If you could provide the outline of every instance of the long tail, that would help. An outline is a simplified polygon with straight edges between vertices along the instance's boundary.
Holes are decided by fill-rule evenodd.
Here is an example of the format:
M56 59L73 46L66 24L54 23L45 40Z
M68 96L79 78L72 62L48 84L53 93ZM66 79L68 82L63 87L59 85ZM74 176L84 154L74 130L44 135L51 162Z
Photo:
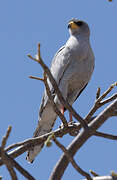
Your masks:
M48 107L44 107L46 108L44 109L40 119L39 120L38 127L37 127L33 137L37 137L45 134L50 132L51 131L55 121L57 117L57 116L52 107L50 106L46 106ZM35 158L41 150L43 147L44 143L42 143L42 144L34 146L28 151L26 159L28 162L33 163L33 162Z

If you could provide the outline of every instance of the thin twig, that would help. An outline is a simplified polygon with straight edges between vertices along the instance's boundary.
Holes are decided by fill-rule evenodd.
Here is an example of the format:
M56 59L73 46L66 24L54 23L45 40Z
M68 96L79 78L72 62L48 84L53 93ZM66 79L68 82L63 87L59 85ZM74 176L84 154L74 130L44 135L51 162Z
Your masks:
M115 86L117 86L117 82L116 82L110 86L102 95L102 96L99 97L98 100L100 102L110 93Z
M42 78L37 77L33 76L29 76L29 78L38 80L43 81L45 80Z
M86 177L88 180L92 180L92 179L89 174L80 168L75 161L66 148L54 137L53 136L53 140L58 147L64 152L69 161L69 163L70 161L72 165L76 170L77 172L81 174L81 175Z
M96 98L97 100L100 96L100 94L101 90L99 86L96 93Z
M6 135L3 137L1 147L2 148L4 149L5 146L8 138L10 134L12 127L10 125L7 130Z
M117 98L117 94L115 94L110 97L102 101L101 102L101 106L102 106L112 101Z
M95 103L88 114L85 118L85 121L88 121L90 118L91 120L91 118L97 110L98 109L104 105L105 104L112 101L117 98L116 96L110 98L104 101L102 101L112 90L116 85L117 87L117 82L116 82L110 86L96 101Z
M0 150L1 154L0 152L1 156L1 158L3 162L6 166L6 168L7 168L12 179L13 180L17 180L17 176L15 171L12 166L6 155L5 151L4 150L6 144L12 128L10 125L7 130L6 135L3 137Z

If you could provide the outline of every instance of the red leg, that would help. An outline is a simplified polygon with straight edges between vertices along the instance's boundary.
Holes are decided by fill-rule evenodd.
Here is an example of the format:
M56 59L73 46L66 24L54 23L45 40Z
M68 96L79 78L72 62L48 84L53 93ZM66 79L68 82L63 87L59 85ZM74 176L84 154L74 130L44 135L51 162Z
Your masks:
M62 106L61 110L60 110L63 115L64 115L64 107Z
M72 122L72 115L69 111L69 122ZM62 106L61 110L60 110L63 115L64 115L64 107Z

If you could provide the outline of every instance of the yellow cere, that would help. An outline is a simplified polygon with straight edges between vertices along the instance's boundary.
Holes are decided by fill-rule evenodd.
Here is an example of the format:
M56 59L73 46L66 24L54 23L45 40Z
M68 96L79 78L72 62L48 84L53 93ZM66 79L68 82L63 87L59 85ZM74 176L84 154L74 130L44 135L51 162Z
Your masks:
M77 29L78 27L79 26L72 21L70 21L69 24L72 30L73 29Z

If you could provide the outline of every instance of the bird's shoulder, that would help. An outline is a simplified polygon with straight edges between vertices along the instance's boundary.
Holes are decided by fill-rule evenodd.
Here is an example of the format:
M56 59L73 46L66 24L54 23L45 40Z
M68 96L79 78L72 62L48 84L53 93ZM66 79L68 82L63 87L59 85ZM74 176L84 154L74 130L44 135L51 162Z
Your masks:
M60 48L59 49L54 56L53 61L52 59L51 67L55 62L56 61L58 54L59 56L61 52L65 49L65 45Z

